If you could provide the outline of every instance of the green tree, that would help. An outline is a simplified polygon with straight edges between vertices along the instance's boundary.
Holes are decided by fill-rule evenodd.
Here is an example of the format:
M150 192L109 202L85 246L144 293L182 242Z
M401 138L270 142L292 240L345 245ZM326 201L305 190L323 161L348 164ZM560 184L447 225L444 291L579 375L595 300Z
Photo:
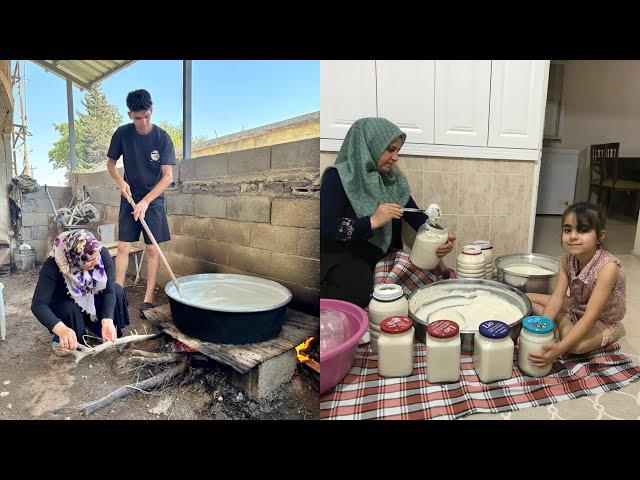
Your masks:
M156 124L161 128L165 130L168 133L172 140L176 154L176 155L180 156L183 148L183 123L173 124L165 120L164 120ZM204 135L195 137L192 141L192 146L206 141L209 139Z
M113 132L123 122L122 117L115 106L108 103L100 84L91 87L87 92L81 102L86 112L76 112L75 128L77 161L78 171L82 172L92 168L105 159ZM53 145L49 152L49 162L53 164L55 168L67 168L67 178L70 170L69 130L67 122L53 124L60 137Z

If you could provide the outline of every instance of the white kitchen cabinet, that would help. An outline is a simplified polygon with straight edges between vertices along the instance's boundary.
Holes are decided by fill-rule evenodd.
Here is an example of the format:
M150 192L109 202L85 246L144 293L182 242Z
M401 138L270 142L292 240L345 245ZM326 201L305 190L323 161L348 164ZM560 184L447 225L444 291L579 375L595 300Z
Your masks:
M403 131L407 134L406 142L413 143L434 143L434 97L435 61L431 60L414 61L394 60L377 60L376 65L377 87L377 102L378 116L385 118L393 122Z
M549 67L549 60L493 60L492 65L488 147L498 147L536 149L541 148L545 109Z
M343 139L353 122L362 117L377 117L375 61L328 61L322 60L320 66L321 88L321 137L329 139Z
M487 146L487 138L491 76L491 60L454 61L446 60L436 60L435 65L435 144L451 145Z

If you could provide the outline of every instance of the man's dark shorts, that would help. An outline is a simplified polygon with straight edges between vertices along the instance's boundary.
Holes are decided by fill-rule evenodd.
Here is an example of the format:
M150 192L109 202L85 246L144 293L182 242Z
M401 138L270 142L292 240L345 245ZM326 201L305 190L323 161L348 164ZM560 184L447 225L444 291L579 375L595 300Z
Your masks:
M126 242L134 242L139 241L141 230L143 234L145 244L153 244L144 230L140 221L135 221L132 213L134 208L121 196L121 201L119 215L119 240ZM144 218L150 230L158 243L169 241L170 237L168 222L164 206L164 199L157 199L149 205Z

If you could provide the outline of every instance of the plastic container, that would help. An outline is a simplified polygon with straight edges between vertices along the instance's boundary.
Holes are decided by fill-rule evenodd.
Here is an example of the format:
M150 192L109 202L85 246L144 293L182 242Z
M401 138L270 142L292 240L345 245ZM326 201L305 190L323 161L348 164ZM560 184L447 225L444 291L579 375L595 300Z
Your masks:
M3 294L4 285L0 282L0 339L5 341L6 335L6 323L5 308Z
M528 358L529 353L539 353L542 345L546 343L550 343L554 341L554 322L549 318L542 316L530 316L523 319L522 328L519 339L519 350L518 359L520 369L529 376L538 377L545 376L549 374L552 368L552 363L544 368L537 367L532 364Z
M36 253L34 249L30 247L26 248L19 247L13 249L13 254L15 267L16 271L27 271L33 269L35 266Z
M511 378L513 369L513 365L514 343L510 336L510 328L506 323L494 320L490 320L480 324L479 329L479 333L474 336L474 343L473 361L474 367L478 376L482 382L487 383Z
M97 227L97 231L100 237L100 241L104 244L114 243L115 239L115 224L104 224Z
M461 278L484 279L486 274L485 259L482 255L482 250L477 245L465 245L457 258L457 262L456 271L457 277Z
M480 247L482 255L485 261L485 279L492 279L493 275L494 266L493 265L493 255L492 250L493 248L489 240L476 240L473 245Z
M414 348L413 343L415 331L412 320L405 316L395 316L386 319L380 324L381 332L378 341L378 374L383 377L402 377L411 375L413 371L414 361Z
M342 312L347 320L345 340L340 344L328 349L320 355L321 372L320 379L320 394L332 388L342 380L347 374L351 368L355 355L359 339L362 337L368 326L368 318L366 312L358 306L345 301L330 299L320 299L321 316L323 309L327 309L336 310Z
M460 365L461 343L458 324L450 320L439 320L429 324L427 328L426 345L427 373L427 381L430 383L442 383L458 381L460 376Z
M448 232L446 228L439 228L426 222L419 228L410 255L410 261L419 268L425 270L430 270L436 267L440 260L436 253L437 248L448 241Z
M374 286L373 297L368 306L368 311L369 325L372 327L378 327L378 334L380 325L385 319L394 316L408 316L408 301L405 297L401 286L396 284L382 284ZM377 345L378 335L373 335L373 328L370 328L370 347L373 352L377 352Z

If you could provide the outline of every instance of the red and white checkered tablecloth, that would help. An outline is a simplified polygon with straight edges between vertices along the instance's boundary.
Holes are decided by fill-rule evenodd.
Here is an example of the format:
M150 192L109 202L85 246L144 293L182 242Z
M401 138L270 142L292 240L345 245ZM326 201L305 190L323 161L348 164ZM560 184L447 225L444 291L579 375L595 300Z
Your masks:
M580 397L618 389L640 379L640 366L620 352L619 344L615 343L602 349L579 356L572 356L556 362L552 371L548 376L538 378L526 376L517 366L517 348L514 357L513 375L511 379L485 384L480 381L473 367L472 356L463 354L461 358L461 377L458 382L447 384L429 384L426 379L426 353L424 344L416 344L414 370L412 376L397 378L382 378L377 373L377 355L368 350L368 345L359 348L351 370L344 380L333 389L320 397L320 419L454 419L477 413L496 413L546 405Z

